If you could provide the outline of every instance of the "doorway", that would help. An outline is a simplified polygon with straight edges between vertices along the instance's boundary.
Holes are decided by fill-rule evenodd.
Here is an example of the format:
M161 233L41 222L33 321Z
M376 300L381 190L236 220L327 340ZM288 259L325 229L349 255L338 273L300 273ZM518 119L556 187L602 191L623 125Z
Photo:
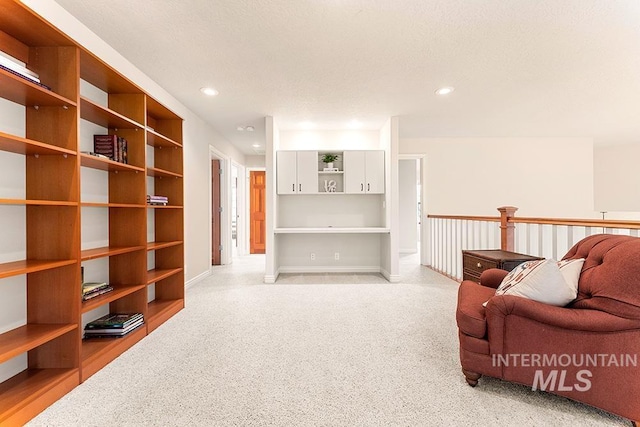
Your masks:
M400 155L398 166L400 226L399 235L399 251L402 260L409 263L427 265L428 253L428 230L425 218L425 167L426 159L424 155Z
M265 200L266 194L266 178L265 171L250 171L250 186L249 190L250 204L250 254L264 254L266 247L266 225L265 210L266 204Z
M214 158L211 162L211 224L212 240L211 261L211 265L221 265L221 251L222 247L221 242L221 189L220 185L221 183L220 174L221 176L220 160Z

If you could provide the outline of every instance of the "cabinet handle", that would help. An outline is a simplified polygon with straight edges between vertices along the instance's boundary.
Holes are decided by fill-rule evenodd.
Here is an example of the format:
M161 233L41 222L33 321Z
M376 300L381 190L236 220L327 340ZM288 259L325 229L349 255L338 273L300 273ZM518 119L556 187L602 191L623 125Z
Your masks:
M367 186L367 191L370 191L370 183L368 183Z
M361 185L361 191L364 191L364 186L362 182Z
M299 192L301 192L301 184L299 184Z
M292 184L292 191L295 192L295 184L296 183Z
M482 268L482 264L478 262L476 266L478 267L476 268Z

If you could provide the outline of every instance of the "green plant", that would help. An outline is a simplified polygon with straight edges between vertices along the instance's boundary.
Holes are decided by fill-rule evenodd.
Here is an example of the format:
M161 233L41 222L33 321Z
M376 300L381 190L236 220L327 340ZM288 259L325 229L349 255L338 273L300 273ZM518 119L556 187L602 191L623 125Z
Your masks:
M327 163L331 163L335 161L339 158L339 155L337 154L325 153L322 158L322 162Z

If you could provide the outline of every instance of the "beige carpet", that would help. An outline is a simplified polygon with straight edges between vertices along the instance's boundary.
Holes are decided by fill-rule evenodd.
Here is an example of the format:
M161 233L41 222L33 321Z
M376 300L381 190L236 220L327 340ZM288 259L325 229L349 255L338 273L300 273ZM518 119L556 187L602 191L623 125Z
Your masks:
M244 257L229 266L215 268L214 275L188 289L186 309L32 421L31 426L437 426L614 426L629 425L626 421L581 404L525 387L484 377L475 389L467 386L460 372L454 311L457 283L406 260L402 266L403 283L391 285L377 275L286 275L275 285L262 285L262 257Z

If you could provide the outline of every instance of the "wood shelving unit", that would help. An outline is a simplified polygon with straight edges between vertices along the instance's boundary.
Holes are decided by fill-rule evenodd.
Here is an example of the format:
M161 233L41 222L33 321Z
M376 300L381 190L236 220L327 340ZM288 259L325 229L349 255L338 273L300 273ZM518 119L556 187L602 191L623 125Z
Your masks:
M25 229L23 259L0 263L0 299L16 298L15 293L7 295L3 280L24 280L26 300L14 302L26 307L26 322L0 326L0 347L0 364L7 362L14 366L0 373L0 425L22 425L55 401L117 357L184 307L183 142L181 118L151 97L135 84L17 1L0 0L0 50L18 59L38 74L48 89L0 69L0 98L21 105L24 112L24 132L12 133L16 126L0 115L0 151L24 157L24 186L0 197L0 206L19 206L6 208ZM82 340L83 316L96 316L94 310L105 312L141 312L146 324L122 338ZM128 165L83 153L94 141L82 141L85 121L111 135L117 135L128 140ZM81 264L97 262L106 269L103 280L114 287L113 291L85 302L81 300ZM108 242L92 248L93 241L83 241L83 230L99 217L103 222L108 216ZM82 199L82 188L94 188L103 184L109 200L98 202ZM81 79L105 94L105 105L80 93ZM167 195L169 207L147 206L146 194ZM104 228L107 223L99 222L92 229ZM14 167L4 163L0 155L0 167ZM153 151L153 157L147 158L147 147ZM149 216L153 218L153 226L147 224Z

